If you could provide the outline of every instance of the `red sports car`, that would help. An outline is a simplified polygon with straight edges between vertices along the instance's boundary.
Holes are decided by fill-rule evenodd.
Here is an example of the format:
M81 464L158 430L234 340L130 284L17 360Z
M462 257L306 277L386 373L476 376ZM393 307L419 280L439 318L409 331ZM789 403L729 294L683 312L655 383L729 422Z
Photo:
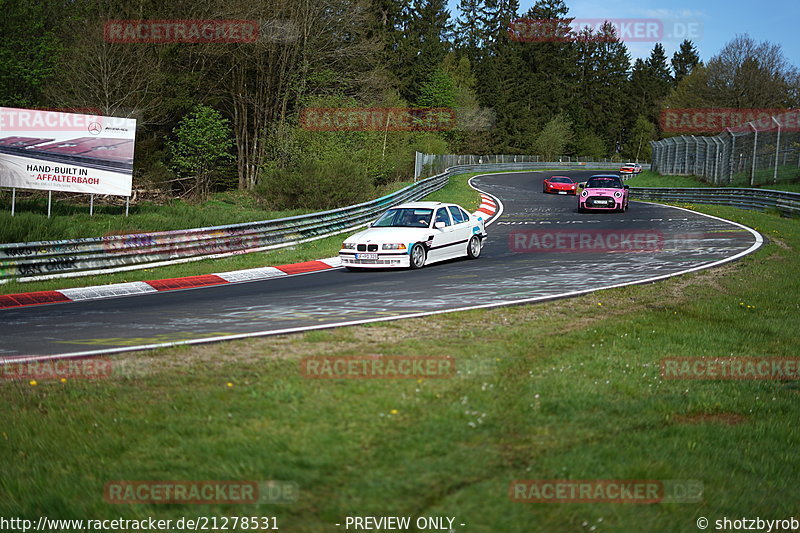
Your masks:
M552 176L549 178L544 180L543 185L543 192L546 193L566 194L577 195L577 185L571 178L564 176Z

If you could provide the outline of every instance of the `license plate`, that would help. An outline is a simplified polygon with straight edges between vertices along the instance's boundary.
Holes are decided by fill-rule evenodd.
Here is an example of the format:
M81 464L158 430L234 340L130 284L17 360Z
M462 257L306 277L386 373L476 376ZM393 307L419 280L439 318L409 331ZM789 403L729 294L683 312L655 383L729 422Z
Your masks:
M566 191L558 191L558 194L567 194Z
M378 259L378 254L376 253L359 253L361 254L356 254L356 259L374 259L374 260Z

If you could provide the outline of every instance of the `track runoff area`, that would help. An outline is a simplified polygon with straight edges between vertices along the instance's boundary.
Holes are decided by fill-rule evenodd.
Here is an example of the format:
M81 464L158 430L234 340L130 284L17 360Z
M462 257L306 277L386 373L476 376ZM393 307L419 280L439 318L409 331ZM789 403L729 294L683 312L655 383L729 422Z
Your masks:
M488 227L489 236L479 260L458 259L417 270L388 270L353 272L338 268L311 274L119 298L0 310L4 330L0 363L56 359L286 333L545 300L631 284L651 282L735 260L757 249L763 241L757 232L736 223L674 207L632 201L626 213L578 213L576 196L543 194L542 181L553 174L566 175L578 182L603 171L541 171L487 174L473 177L471 186L496 198L500 208Z

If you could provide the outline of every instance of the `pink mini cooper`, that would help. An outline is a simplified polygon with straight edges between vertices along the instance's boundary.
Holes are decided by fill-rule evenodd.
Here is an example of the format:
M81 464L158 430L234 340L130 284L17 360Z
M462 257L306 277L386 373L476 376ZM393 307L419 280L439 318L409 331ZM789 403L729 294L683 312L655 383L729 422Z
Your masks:
M628 185L623 185L621 178L616 175L596 175L589 178L586 182L582 191L579 196L579 200L578 209L580 213L589 210L619 211L623 212L627 210L629 193L628 189Z

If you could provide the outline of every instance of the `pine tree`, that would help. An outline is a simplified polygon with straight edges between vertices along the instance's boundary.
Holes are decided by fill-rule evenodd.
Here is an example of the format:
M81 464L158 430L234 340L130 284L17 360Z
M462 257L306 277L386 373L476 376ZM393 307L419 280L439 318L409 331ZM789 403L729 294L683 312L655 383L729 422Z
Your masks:
M673 79L670 73L665 52L662 43L656 43L646 63L651 75L654 84L655 96L658 99L665 97L670 90Z
M550 41L523 43L522 54L524 69L519 75L523 76L525 81L524 104L527 110L523 125L527 129L539 130L555 116L570 109L574 103L577 74L577 46L568 40L555 39ZM560 29L568 28L572 19L567 18L568 9L563 0L539 0L525 15L526 19L554 21ZM532 133L523 131L523 138L533 138Z
M666 58L663 47L660 43L657 43L652 50L649 58L644 61L637 59L633 67L629 87L629 93L631 112L631 116L637 116L642 115L653 124L658 124L658 118L664 99L669 95L673 82L666 62Z
M695 67L700 63L700 59L698 53L691 40L684 40L681 44L679 50L674 53L671 63L674 73L674 81L676 85L685 77L692 73Z
M483 0L461 0L458 7L460 14L456 21L455 28L456 28L454 44L457 48L468 57L470 61L475 62L480 57L482 49L485 45L488 39L487 30L487 7Z
M588 29L581 33L577 43L579 55L577 64L579 68L578 96L580 113L579 120L583 118L583 123L588 131L598 134L613 151L618 151L623 141L623 136L629 121L629 111L624 98L628 82L628 71L630 67L630 58L626 45L620 41L612 24L606 22L596 34Z
M522 140L526 122L525 86L527 82L526 68L522 56L522 51L529 43L516 42L510 39L508 31L511 21L518 18L519 5L517 0L501 0L487 23L491 36L480 62L474 66L478 83L476 88L480 105L491 108L495 112L496 126L489 133L489 145L485 150L496 153L519 153L524 151Z
M402 15L403 38L398 49L403 64L398 66L398 74L401 96L409 101L417 101L422 84L428 80L431 70L439 66L450 48L450 39L453 31L446 0L422 0L414 5L406 5Z

